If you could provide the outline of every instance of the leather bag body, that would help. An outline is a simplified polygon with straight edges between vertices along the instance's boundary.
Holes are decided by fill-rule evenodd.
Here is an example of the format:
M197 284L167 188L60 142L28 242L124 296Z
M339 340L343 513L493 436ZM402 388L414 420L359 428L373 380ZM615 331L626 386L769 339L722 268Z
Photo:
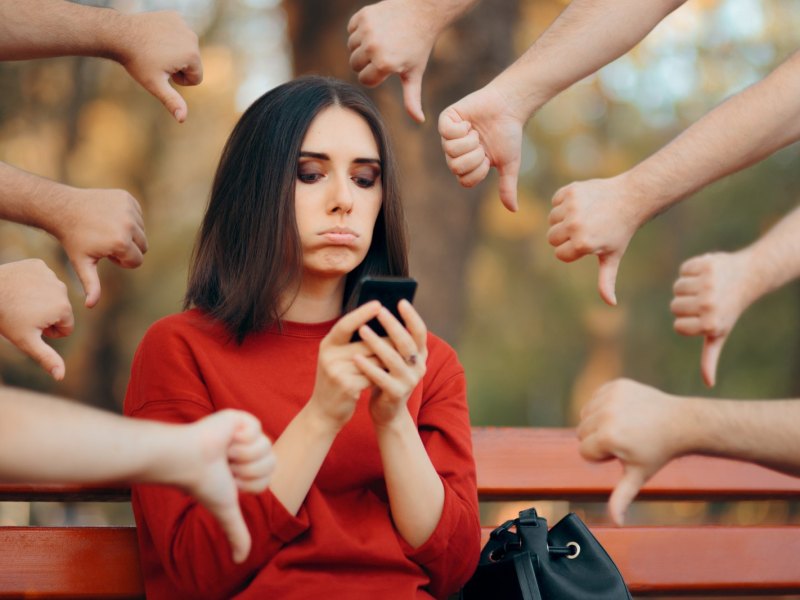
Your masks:
M482 552L476 572L460 593L461 600L630 600L631 596L619 571L608 554L577 515L569 513L548 531L546 520L538 516L535 508L520 511L518 518L507 522L494 530Z

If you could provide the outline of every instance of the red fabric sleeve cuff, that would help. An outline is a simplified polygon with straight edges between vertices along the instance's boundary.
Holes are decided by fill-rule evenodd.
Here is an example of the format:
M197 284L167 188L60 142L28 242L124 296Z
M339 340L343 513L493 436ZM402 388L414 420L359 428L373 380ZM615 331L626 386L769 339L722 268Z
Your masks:
M310 524L305 507L302 505L296 516L289 513L282 503L281 503L268 488L263 494L263 506L267 529L274 537L285 543L289 543L308 530Z
M457 514L459 508L457 504L457 498L446 482L442 479L444 490L444 500L442 514L438 523L430 537L419 548L414 548L403 539L401 535L397 533L398 538L404 553L408 558L418 564L424 566L434 561L448 548L450 540L453 536L454 529L459 521Z

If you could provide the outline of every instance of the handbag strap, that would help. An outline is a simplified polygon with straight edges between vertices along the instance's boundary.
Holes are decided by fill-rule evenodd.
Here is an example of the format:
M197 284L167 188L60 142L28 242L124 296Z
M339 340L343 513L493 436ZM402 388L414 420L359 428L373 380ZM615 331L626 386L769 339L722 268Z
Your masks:
M533 565L529 553L520 553L514 557L514 564L522 596L522 600L543 600L541 594Z

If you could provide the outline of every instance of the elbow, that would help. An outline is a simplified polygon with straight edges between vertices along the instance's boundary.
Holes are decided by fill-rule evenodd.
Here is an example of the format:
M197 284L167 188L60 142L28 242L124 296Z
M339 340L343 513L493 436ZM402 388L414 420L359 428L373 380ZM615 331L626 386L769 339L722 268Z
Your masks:
M178 535L171 545L171 549L168 560L163 563L164 569L172 584L185 596L200 600L223 600L234 596L245 588L256 570L255 565L250 560L240 565L234 564L227 552L227 544L194 538L183 539Z

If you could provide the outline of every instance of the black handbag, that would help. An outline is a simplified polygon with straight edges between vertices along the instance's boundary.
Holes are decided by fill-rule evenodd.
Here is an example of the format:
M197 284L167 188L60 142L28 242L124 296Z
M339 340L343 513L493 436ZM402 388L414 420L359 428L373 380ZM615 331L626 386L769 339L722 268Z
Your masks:
M461 591L460 600L630 600L631 596L619 571L608 554L577 515L571 513L562 519L548 531L546 519L538 516L534 507L520 512L518 518L508 521L494 530L482 551L477 570Z

